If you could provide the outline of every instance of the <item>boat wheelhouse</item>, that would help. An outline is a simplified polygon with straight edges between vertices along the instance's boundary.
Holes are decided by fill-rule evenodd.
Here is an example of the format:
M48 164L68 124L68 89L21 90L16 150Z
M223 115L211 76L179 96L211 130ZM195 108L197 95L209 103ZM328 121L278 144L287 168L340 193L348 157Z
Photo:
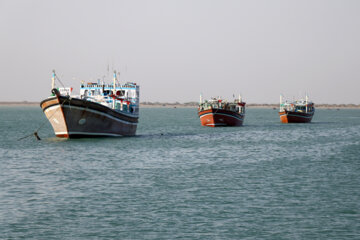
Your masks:
M80 87L80 93L79 98L85 100L98 103L104 106L120 111L124 113L128 113L139 114L139 86L134 83L128 82L123 85L114 83L112 84L106 84L94 83L90 82L85 84L83 82Z

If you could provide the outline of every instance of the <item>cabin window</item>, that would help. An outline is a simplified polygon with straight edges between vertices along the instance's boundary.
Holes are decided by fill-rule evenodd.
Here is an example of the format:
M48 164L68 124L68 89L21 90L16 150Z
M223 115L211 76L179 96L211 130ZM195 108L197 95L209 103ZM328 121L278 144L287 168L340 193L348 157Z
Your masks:
M124 96L125 95L125 91L123 90L118 90L117 92L116 90L116 95L119 96Z
M107 96L112 93L111 92L110 90L109 90L104 90L103 94L105 95L103 96Z

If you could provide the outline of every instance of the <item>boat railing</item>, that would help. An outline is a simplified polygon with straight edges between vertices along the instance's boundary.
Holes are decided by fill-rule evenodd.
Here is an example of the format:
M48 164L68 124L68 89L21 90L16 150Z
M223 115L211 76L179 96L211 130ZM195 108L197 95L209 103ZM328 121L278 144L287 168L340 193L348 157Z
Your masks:
M240 104L233 102L235 103L221 102L206 101L203 103L199 104L199 110L201 111L213 109L220 109L232 111L241 113L245 113L245 104L239 105Z

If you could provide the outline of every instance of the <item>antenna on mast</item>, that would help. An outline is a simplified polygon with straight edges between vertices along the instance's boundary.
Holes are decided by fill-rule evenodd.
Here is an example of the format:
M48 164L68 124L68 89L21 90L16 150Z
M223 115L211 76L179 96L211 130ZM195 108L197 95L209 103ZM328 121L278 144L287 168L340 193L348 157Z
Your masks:
M53 70L52 77L52 82L51 89L54 89L55 87L55 79L56 73L55 75L55 70Z

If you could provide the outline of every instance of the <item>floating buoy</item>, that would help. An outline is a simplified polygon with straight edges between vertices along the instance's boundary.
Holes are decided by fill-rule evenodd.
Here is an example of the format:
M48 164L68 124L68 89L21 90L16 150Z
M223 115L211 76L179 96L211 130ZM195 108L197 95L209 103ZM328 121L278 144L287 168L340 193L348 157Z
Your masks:
M41 138L39 137L37 132L34 132L34 136L35 136L37 140L41 140Z

